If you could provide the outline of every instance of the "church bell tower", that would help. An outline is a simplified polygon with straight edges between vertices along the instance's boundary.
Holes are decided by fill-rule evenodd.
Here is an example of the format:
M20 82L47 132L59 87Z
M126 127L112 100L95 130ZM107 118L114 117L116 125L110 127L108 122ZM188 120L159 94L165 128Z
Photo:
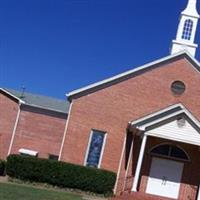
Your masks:
M198 21L199 17L200 17L198 13L196 8L197 0L188 0L188 3L186 8L181 14L180 20L177 32L176 39L177 40L173 40L172 43L171 54L173 54L181 51L184 50L188 51L191 55L195 57L196 49L198 46L198 45L194 43L196 32Z

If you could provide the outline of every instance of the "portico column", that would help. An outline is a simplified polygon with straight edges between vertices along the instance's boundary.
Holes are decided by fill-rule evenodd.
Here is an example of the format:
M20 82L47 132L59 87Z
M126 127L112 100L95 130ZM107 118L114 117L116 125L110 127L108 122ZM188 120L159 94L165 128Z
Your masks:
M135 174L134 180L133 184L132 191L136 192L137 190L138 183L140 175L142 164L143 159L144 155L145 148L147 139L147 135L145 134L144 134L142 139L142 143L141 146L138 160L136 169Z
M134 136L132 136L133 138L132 139L131 146L128 159L127 165L125 173L124 185L123 186L123 191L125 191L126 184L127 178L128 172L129 174L129 169L131 161L133 150L134 142L134 138L135 140Z
M197 200L200 200L200 184L198 190L198 195Z

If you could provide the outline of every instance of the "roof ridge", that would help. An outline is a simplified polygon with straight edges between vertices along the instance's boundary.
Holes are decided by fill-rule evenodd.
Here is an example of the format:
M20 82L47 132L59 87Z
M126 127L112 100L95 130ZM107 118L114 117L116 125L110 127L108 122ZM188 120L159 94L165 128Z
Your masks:
M45 109L57 112L68 113L69 109L69 102L66 98L66 100L64 100L48 96L37 94L32 93L28 92L25 92L23 98L21 96L22 92L14 89L4 88L0 88L0 90L1 90L19 101L21 103L30 106L37 107L43 109Z
M27 91L29 92L25 91L24 90L24 94L32 95L40 97L44 97L57 100L61 101L65 101L65 99L63 99L51 96L40 94L31 92ZM7 90L5 91L12 92L13 91L14 92L23 93L19 90L18 90L10 88L0 88L5 90Z
M98 90L99 87L103 87L106 85L107 85L118 82L118 81L123 80L127 77L144 71L144 70L148 70L151 69L152 66L157 66L161 63L166 62L173 59L183 56L184 56L189 60L195 64L194 66L196 69L196 70L200 72L200 64L188 51L184 50L175 54L169 55L160 59L154 60L156 61L150 62L148 63L124 72L106 79L97 82L86 86L79 89L74 90L66 94L66 95L70 101L71 99L72 101L73 97L79 97L88 92L89 93L91 92L89 91L94 91Z

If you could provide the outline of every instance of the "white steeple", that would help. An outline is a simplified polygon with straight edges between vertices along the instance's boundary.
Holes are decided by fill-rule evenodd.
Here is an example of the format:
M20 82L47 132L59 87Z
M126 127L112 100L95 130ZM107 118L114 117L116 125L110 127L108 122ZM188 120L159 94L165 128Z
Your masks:
M187 50L191 55L195 56L196 50L196 49L198 46L198 45L194 43L196 32L198 20L200 16L199 15L196 8L197 0L188 0L188 3L186 8L181 14L180 20L176 37L176 38L177 39L172 41L172 45L171 54L173 54L179 52L183 50Z

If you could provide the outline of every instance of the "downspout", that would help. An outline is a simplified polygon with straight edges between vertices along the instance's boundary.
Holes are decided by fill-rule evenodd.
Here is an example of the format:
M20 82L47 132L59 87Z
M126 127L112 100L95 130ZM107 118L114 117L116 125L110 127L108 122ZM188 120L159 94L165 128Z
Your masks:
M118 169L116 180L115 185L113 191L114 194L116 194L119 180L121 169L123 158L124 153L126 145L126 141L127 135L125 135L123 143L123 145L120 158Z
M67 132L69 121L71 114L72 107L73 103L73 100L70 105L69 112L67 118L65 127L64 131L63 138L61 145L60 152L59 151L59 156L58 160L60 161L61 159L62 153L64 146L65 141Z
M130 150L128 161L127 166L127 168L125 172L125 178L123 187L123 191L125 191L126 183L128 174L131 161L133 151L134 143L134 139L135 141L134 135L133 137Z
M17 127L18 124L21 111L21 107L22 103L25 103L23 101L19 101L18 110L18 111L15 123L14 128L12 134L12 136L9 148L7 156L9 156L11 152L14 141L15 136Z

